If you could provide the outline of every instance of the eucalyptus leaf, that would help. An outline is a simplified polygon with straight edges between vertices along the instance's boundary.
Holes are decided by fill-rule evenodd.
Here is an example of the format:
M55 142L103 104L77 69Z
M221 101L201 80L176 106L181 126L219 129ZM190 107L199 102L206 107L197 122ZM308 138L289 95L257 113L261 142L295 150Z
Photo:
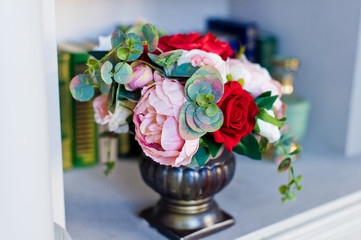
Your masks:
M132 81L133 77L133 71L130 65L126 63L119 62L115 67L116 72L114 75L114 80L119 83L122 84L126 84Z
M118 46L120 44L124 42L125 42L126 38L126 37L123 31L119 28L114 31L113 32L111 38L111 42L112 48L114 48Z
M192 67L194 66L190 63L185 63L178 66L173 70L172 75L172 76L177 77L190 77L200 68L198 67Z
M93 86L92 79L89 75L85 74L81 74L76 76L71 80L70 85L70 91L74 99L78 100L79 101L87 101L91 99L94 95L94 88Z
M150 59L155 63L156 63L156 59L159 55L154 54L150 53L147 54Z
M111 62L107 61L105 62L104 63L101 68L101 77L105 83L110 84L112 83L112 80L111 75L110 75L113 68L113 66Z
M107 99L107 104L108 110L112 113L116 112L115 111L117 98L117 90L119 86L119 84L115 82L112 82L111 87L110 87Z
M117 56L120 60L125 61L130 52L130 48L128 47L119 47L117 50Z
M99 83L99 88L100 92L104 95L107 95L109 92L109 87L105 82L101 81Z
M132 46L132 50L135 49L139 50L140 51L137 53L133 53L129 55L128 61L134 61L138 59L141 55L139 52L143 52L144 49L142 44L141 43L137 43L136 41L140 41L140 39L138 35L134 33L131 33L127 34L127 36L128 38L133 40L134 41L134 45Z
M285 185L283 185L279 187L279 191L281 194L285 194L288 190L288 187Z
M159 40L159 36L158 32L154 26L148 23L143 26L142 31L144 37L147 41L147 43L148 51L151 52L155 51L157 48L157 47Z
M216 114L218 110L218 106L214 103L213 103L207 107L206 110L206 114L210 117L214 116Z
M180 57L182 56L183 52L182 50L175 50L167 52L159 55L156 59L156 63L161 66L163 66L167 68L169 68L169 66L177 62Z

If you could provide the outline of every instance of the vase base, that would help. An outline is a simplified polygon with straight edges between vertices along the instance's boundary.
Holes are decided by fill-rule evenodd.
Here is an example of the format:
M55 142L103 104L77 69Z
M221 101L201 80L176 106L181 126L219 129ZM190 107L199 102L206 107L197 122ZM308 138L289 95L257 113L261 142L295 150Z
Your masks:
M170 228L171 227L166 226L158 221L153 217L154 207L151 207L144 210L140 213L140 217L144 218L148 223L158 231L170 239L175 240L196 240L222 230L231 226L235 223L233 217L223 211L221 211L222 216L219 221L209 226L201 228L187 230Z

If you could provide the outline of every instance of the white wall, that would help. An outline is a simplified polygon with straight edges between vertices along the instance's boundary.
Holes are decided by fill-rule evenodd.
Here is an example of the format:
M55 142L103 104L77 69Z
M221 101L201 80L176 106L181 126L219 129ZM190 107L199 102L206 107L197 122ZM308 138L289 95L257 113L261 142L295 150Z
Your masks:
M235 18L253 20L258 22L261 28L272 32L278 36L280 41L280 54L298 56L302 62L295 84L296 91L311 101L312 107L308 133L308 137L320 143L325 143L341 151L346 152L345 145L347 134L350 110L350 104L355 68L356 51L359 33L361 1L357 0L316 0L304 0L300 1L280 0L230 0L230 12ZM357 143L361 142L359 133ZM361 148L357 147L359 153Z
M212 0L137 0L105 0L101 1L97 0L56 0L56 4L57 36L58 42L73 41L79 41L92 39L101 34L110 34L116 25L116 24L123 23L129 24L134 22L137 18L144 18L149 22L168 31L170 33L183 32L193 30L202 31L205 26L205 18L210 15L215 15L220 16L228 14L228 1Z
M47 77L46 70L49 65L46 56L46 31L44 27L44 19L48 20L43 13L49 9L44 7L42 0L16 0L12 1L0 1L0 30L1 34L0 46L2 46L0 64L1 77L0 110L1 114L0 125L0 239L9 240L22 240L26 239L47 240L54 240L53 222L52 217L50 157L49 129L48 100Z

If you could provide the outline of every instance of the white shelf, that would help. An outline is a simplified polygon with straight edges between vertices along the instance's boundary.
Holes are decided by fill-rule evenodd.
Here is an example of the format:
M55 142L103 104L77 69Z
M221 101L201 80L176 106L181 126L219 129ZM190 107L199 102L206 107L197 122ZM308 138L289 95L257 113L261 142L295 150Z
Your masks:
M230 228L210 236L205 239L235 239L296 215L361 189L360 185L361 181L361 163L360 158L345 159L340 155L315 147L311 144L307 144L301 157L295 165L296 174L303 174L304 178L303 183L304 189L299 193L297 201L284 204L280 201L280 195L277 190L279 186L287 181L287 174L276 174L276 165L271 162L249 160L238 156L235 176L231 183L223 191L216 195L217 202L223 209L235 217L237 223ZM81 240L150 239L159 240L165 238L147 225L137 214L142 209L154 204L158 198L157 194L145 185L140 176L136 159L128 159L118 163L114 171L109 178L104 177L101 166L89 168L72 170L64 173L67 228L74 240Z

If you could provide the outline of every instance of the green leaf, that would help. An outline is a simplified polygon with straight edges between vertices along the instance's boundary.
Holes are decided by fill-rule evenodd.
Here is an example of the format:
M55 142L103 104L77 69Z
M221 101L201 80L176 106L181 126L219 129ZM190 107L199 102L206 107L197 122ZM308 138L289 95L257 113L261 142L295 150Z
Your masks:
M115 82L112 82L108 95L107 100L107 104L108 110L112 113L114 113L115 112L117 96L117 90L119 86L119 84Z
M124 98L132 101L135 102L139 101L141 94L140 90L130 91L128 91L126 90L124 85L120 85L118 91L118 100L124 100Z
M236 81L243 87L245 82L243 78L241 78Z
M229 81L233 81L233 78L231 74L227 74L226 78L228 82Z
M296 187L298 191L301 191L303 188L303 186L299 185L296 186Z
M251 133L245 137L242 138L240 142L237 146L233 148L233 151L241 155L244 155L253 159L257 160L261 160L262 156L260 147L258 142L254 135Z
M297 184L299 184L302 179L302 175L297 176L295 179L294 179Z
M207 148L203 147L200 147L193 157L191 158L194 158L197 162L199 166L203 166L206 162L208 159L210 154Z
M101 81L99 83L99 88L100 92L104 95L107 95L109 91L109 87L105 82Z
M148 51L151 52L155 51L157 47L159 40L159 36L158 32L154 26L148 23L143 26L142 31L144 37L147 41L147 43Z
M116 72L114 75L114 80L119 83L122 84L126 84L132 81L133 77L133 71L130 65L126 63L122 64L124 63L120 62L115 66Z
M272 109L274 103L278 97L278 95L274 96L266 97L259 98L256 98L255 101L259 109L262 108L269 110Z
M289 167L291 163L291 159L289 158L285 158L278 167L278 173L280 173L286 171Z
M94 89L92 81L92 79L89 75L85 74L81 74L76 76L71 80L70 85L70 91L74 99L75 99L79 101L87 101L91 99L94 95Z
M134 43L133 48L132 46L132 50L135 49L139 50L139 52L137 53L133 53L129 56L128 61L128 62L130 61L134 61L138 59L140 57L144 49L142 44L140 43ZM139 36L134 33L130 33L126 35L129 36L127 37L134 40L134 42L136 41L140 41L140 40ZM141 53L139 53L140 51Z
M117 56L120 60L125 61L127 57L130 52L130 48L128 47L119 47L117 51Z
M172 75L172 76L177 77L190 77L200 68L198 67L193 67L191 63L185 63L178 66L173 70Z
M276 118L272 116L263 108L261 108L258 113L256 117L264 121L272 124L280 128L281 127L284 125Z
M286 196L287 200L291 200L291 201L296 199L296 194L293 192L289 192L285 194L287 195Z
M211 117L215 115L216 114L218 110L218 106L214 103L210 104L206 109L206 112L207 116Z
M111 38L111 42L112 48L114 48L118 46L118 45L126 40L126 37L123 31L120 28L113 31Z
M215 142L215 141L212 135L211 134L207 134L203 136L199 139L201 140L205 143L211 156L214 157L216 157L219 151L223 144Z
M288 190L288 187L285 185L283 185L279 187L279 191L281 194L285 194Z
M295 150L290 153L289 155L295 155L301 152L303 149L301 146L298 146Z
M260 146L262 154L266 149L267 149L268 145L269 142L267 138L263 137L261 137L260 142Z
M270 97L272 93L271 91L266 91L268 92L264 92L255 98L258 99L259 98Z
M260 131L260 130L257 120L254 127L254 131L257 133L261 132Z
M105 62L104 63L101 68L101 77L105 83L110 84L112 83L112 80L111 75L110 75L113 68L113 66L111 62L107 61Z
M137 54L137 53L141 54L144 52L138 49L132 49L130 52L133 54Z
M91 67L92 66L98 65L98 61L94 59L90 58L89 58L86 65Z
M162 54L161 54L156 58L156 62L158 65L163 66L167 68L171 65L177 62L180 57L182 56L183 52L182 50L174 50L172 51L166 52Z
M158 55L150 53L148 53L149 58L155 63L156 63L156 59L158 56Z
M115 166L115 162L113 161L109 161L111 162L106 162L105 165L107 167L105 171L104 172L105 175L108 176L114 168Z
M207 99L207 95L205 93L201 93L197 95L196 100L197 104L201 107L207 107L209 105Z

